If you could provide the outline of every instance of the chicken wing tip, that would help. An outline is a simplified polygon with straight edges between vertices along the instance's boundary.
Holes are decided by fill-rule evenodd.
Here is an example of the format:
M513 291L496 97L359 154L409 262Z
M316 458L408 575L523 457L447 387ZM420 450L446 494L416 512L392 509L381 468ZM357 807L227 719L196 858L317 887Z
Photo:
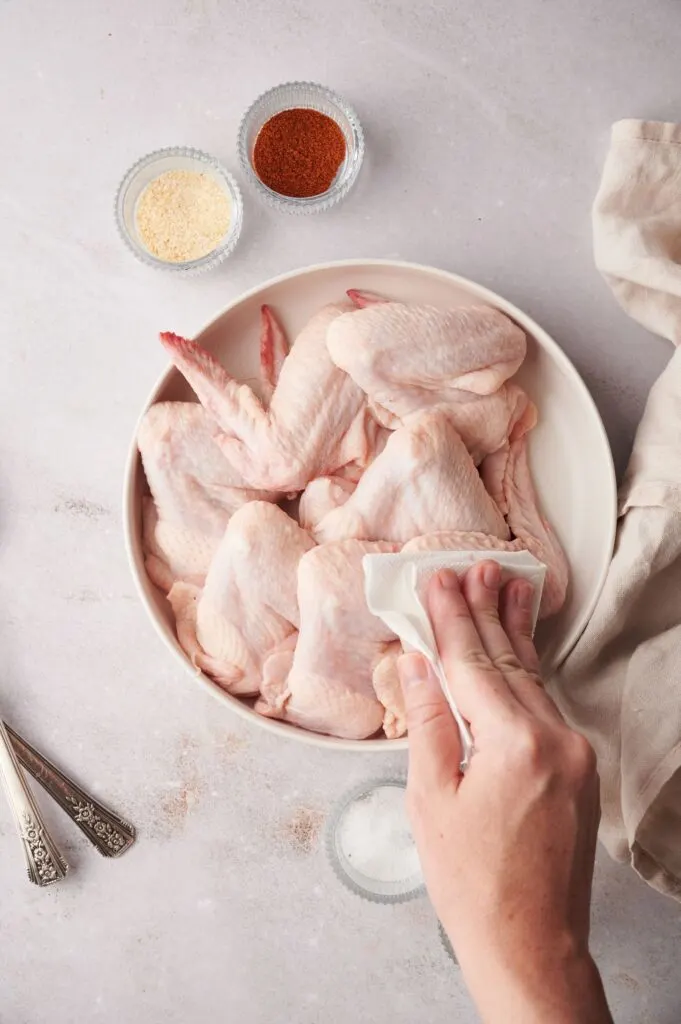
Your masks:
M172 348L180 347L193 344L190 340L183 337L172 332L164 331L166 332L160 332L159 337L162 343L165 347Z
M346 293L355 306L361 309L371 305L385 303L389 301L376 293L359 289L348 289Z

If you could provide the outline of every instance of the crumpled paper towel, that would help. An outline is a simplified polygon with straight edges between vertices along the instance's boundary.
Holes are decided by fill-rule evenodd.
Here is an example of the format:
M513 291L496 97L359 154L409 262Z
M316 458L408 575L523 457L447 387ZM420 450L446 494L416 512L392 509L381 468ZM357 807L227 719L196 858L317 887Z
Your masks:
M452 569L461 577L473 564L490 559L490 551L434 551L436 552L368 554L364 556L365 596L370 611L377 616L398 636L406 650L416 650L428 659L439 679L459 729L463 754L461 766L463 772L468 766L473 747L472 738L467 724L460 713L450 689L438 652L429 616L425 610L424 595L428 582L433 575L442 569ZM547 567L528 552L496 552L493 559L502 567L502 584L513 578L525 578L534 585L534 602L532 612L532 627L535 628Z

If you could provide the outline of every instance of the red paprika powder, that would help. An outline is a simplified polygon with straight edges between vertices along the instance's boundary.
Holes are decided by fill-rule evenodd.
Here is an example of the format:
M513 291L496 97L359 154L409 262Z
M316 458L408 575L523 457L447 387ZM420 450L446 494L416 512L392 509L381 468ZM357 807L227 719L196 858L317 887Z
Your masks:
M277 113L262 126L256 139L253 155L253 163L257 175L266 186L281 195L298 198L306 198L320 195L329 189L346 155L346 145L342 131L333 119L313 109L294 108Z

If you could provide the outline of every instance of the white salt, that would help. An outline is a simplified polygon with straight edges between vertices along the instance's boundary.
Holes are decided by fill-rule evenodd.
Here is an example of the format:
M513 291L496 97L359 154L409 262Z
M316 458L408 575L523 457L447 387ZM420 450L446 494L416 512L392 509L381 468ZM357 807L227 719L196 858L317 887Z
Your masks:
M405 810L404 789L398 786L385 785L378 787L365 796L360 798L348 807L339 824L337 836L339 846L351 866L365 877L382 882L395 882L412 880L421 873L420 862Z

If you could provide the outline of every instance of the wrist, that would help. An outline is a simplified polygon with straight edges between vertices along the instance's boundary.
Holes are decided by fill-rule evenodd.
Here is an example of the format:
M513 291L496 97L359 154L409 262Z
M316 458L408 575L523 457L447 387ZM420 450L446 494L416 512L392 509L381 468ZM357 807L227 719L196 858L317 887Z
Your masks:
M599 972L590 954L585 953L547 964L543 969L541 962L535 972L525 972L514 988L509 988L509 997L516 999L518 1008L517 1020L527 1024L600 1024L611 1024L612 1019L607 1004Z
M461 960L462 970L484 1024L590 1024L612 1024L598 968L587 950L544 948L526 948L507 958L501 958L491 965L488 958L478 957L473 965Z

